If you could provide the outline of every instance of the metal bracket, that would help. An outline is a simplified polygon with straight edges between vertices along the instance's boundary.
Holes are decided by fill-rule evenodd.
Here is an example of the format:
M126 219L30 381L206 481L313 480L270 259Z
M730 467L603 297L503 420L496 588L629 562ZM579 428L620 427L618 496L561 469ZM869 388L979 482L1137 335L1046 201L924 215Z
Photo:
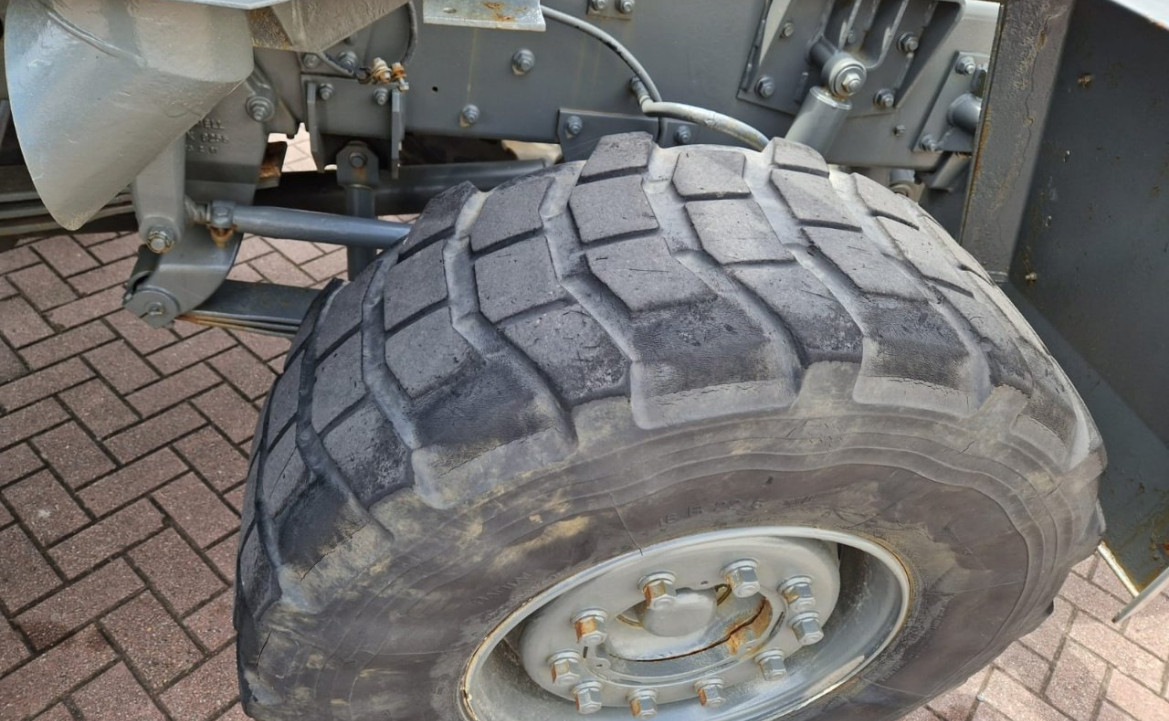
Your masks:
M423 0L423 22L427 24L510 30L545 31L545 22L538 0L499 0L492 2L486 2L482 0Z
M647 132L657 138L661 127L659 120L642 115L625 115L560 109L558 117L558 138L565 161L586 159L604 135L641 131Z
M988 54L975 52L956 52L952 69L939 90L932 108L918 135L916 147L925 152L950 152L971 153L974 149L974 134L965 120L955 115L956 106L968 97L977 104L976 117L981 111L981 100L975 95L982 92L981 84L985 82L986 68L990 58Z

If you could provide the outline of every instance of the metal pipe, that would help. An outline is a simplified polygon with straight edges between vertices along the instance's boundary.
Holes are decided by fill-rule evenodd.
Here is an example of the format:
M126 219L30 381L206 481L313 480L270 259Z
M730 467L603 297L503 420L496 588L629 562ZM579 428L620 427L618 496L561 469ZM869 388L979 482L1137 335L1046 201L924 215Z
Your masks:
M196 214L196 222L204 222L214 228L227 229L269 237L335 244L352 247L387 249L399 243L408 233L411 228L410 224L284 208L246 206L224 201L216 201L208 206L202 206Z
M948 114L950 122L959 128L973 135L977 132L982 110L982 99L970 93L959 96L951 105Z
M850 102L833 97L827 90L813 86L804 100L796 117L785 136L787 140L804 144L824 153L830 148L852 106Z
M769 143L768 137L750 125L724 114L694 106L679 103L654 101L639 78L633 78L630 87L637 97L643 113L650 116L662 116L685 120L730 136L757 150L763 150Z

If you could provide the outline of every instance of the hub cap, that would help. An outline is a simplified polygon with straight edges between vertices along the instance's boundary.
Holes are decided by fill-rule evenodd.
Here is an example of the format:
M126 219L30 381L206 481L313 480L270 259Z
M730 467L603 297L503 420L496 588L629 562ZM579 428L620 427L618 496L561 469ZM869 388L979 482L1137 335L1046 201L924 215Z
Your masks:
M771 719L798 709L854 676L891 641L902 625L909 605L910 586L903 567L888 551L867 540L846 534L803 528L755 528L708 533L681 538L598 564L552 587L512 614L484 640L472 657L463 681L465 708L474 721L506 721L531 716L551 721L591 714L594 718L735 721Z

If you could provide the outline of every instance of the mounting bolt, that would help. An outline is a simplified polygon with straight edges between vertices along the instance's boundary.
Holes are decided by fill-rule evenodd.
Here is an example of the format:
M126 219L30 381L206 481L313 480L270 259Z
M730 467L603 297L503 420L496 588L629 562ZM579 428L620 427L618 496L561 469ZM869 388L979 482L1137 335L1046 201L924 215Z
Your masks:
M164 254L172 248L175 242L175 237L170 229L160 226L149 228L146 235L146 244L149 250L157 254Z
M923 136L920 142L920 148L925 151L930 152L936 152L940 147L938 142L932 135L928 135Z
M761 590L761 585L757 575L757 562L747 559L734 562L723 569L723 574L734 596L741 598L748 598L758 594Z
M306 53L301 56L301 61L304 68L312 70L318 68L322 62L320 57L316 54Z
M651 689L643 689L631 693L629 697L631 713L635 718L644 720L652 718L657 715L657 707L656 702L657 692Z
M588 609L577 614L573 619L577 641L591 647L599 645L605 641L607 637L605 626L607 615L602 609Z
M591 681L578 684L572 689L571 693L575 699L577 711L582 714L591 714L601 710L602 706L601 694L602 684L595 681Z
M513 55L511 62L511 66L514 74L519 75L524 75L533 69L536 61L534 53L530 50L525 48L517 50Z
M572 138L580 134L583 130L584 122L578 115L570 115L565 122L565 130L567 137Z
M622 14L629 14L633 13L635 5L635 0L617 0L617 9Z
M954 69L959 75L972 75L977 69L977 64L973 57L967 56L959 57Z
M327 101L334 95L334 86L330 83L323 83L318 88L317 94L319 99L323 101Z
M385 106L390 101L390 89L383 87L381 87L376 89L373 95L373 99L376 104L380 106Z
M779 37L783 39L789 38L793 35L795 28L794 23L790 22L785 22L781 27L779 33Z
M907 129L905 125L896 125L892 130L892 134L896 137L900 137L905 133Z
M367 159L365 155L359 152L355 152L349 155L348 160L350 167L357 169L364 168L367 163Z
M785 658L783 653L777 650L769 650L758 654L755 658L756 663L759 667L764 679L768 681L772 681L782 678L787 675L786 667L784 662Z
M692 132L689 126L680 126L675 130L674 137L675 143L679 145L688 145L692 140Z
M351 72L357 70L358 61L357 54L351 50L347 50L338 55L336 62L343 67Z
M775 92L776 88L774 79L770 76L765 75L759 78L755 87L755 93L760 97L765 99L773 96Z
M162 303L157 301L149 304L146 309L146 315L152 317L157 317L163 315L165 311L165 309Z
M580 655L574 651L569 651L556 654L549 659L551 677L554 684L558 686L575 686L580 683L583 676L582 660Z
M653 573L643 578L639 583L648 608L652 610L659 610L672 607L676 601L675 576L669 572Z
M463 127L474 125L480 118L480 112L478 107L473 104L468 104L461 110L460 117L460 123Z
M904 54L913 54L919 47L919 39L917 35L913 33L904 33L898 40L898 47Z
M265 122L271 119L275 113L275 105L271 99L263 95L251 95L246 102L245 108L249 116L256 122Z
M895 103L895 96L892 90L888 89L882 89L877 92L874 97L874 106L885 109L889 109L893 107Z
M837 95L850 96L854 94L861 88L865 81L867 73L861 65L849 65L840 71L839 75L835 76L832 80L832 89Z
M720 678L699 681L695 683L695 689L701 704L705 707L713 708L723 705L727 699L724 692L724 683Z
M590 0L590 9L596 12L602 12L606 10L608 6L607 0Z
M818 615L814 612L799 615L792 619L789 624L801 646L809 646L820 642L824 637L824 633L819 623Z

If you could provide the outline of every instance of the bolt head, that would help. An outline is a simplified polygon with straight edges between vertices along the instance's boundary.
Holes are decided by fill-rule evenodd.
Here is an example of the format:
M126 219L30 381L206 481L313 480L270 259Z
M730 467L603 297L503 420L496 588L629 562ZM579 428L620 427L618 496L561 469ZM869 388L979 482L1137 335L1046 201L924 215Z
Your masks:
M635 4L634 0L618 0L617 5L618 11L623 14L631 14L634 10Z
M601 710L603 706L601 695L602 685L598 682L593 681L577 684L572 690L572 694L575 700L577 711L582 714L591 714Z
M787 673L786 667L784 661L784 654L778 650L763 651L754 658L759 667L764 679L768 681L772 681L785 677Z
M781 27L779 34L780 37L785 39L792 36L794 32L794 24L791 22L785 22Z
M864 73L858 68L850 68L840 74L839 84L839 88L844 94L851 95L857 92L863 84L865 79Z
M879 91L878 91L874 97L874 104L878 107L886 109L889 109L893 107L895 103L895 94L890 90L884 89Z
M480 119L480 112L477 106L473 104L467 104L462 110L460 114L460 121L462 125L467 126L473 125Z
M661 610L672 607L676 602L675 577L669 573L658 573L642 578L641 586L647 607L653 610Z
M324 101L330 100L334 93L334 87L329 83L323 83L318 88L318 98Z
M321 59L317 54L307 53L301 56L301 61L303 66L308 69L314 69L320 66L321 62Z
M809 646L820 642L824 638L824 634L819 622L817 614L813 613L803 614L793 619L790 624L798 642L803 646Z
M700 702L704 707L713 708L723 705L727 701L724 689L724 682L720 679L713 679L696 682L695 687Z
M575 652L565 652L553 656L550 660L550 672L553 683L558 686L567 687L579 684L583 676L583 669L580 655Z
M938 141L931 135L926 135L921 139L920 146L921 149L928 152L936 152L939 148Z
M602 644L607 639L607 633L605 629L605 623L607 615L604 611L597 609L591 609L578 614L574 619L574 625L577 641L590 647Z
M630 708L633 716L638 719L650 719L657 715L656 692L651 690L641 690L630 695Z
M384 106L389 102L390 96L390 91L386 88L379 88L375 90L373 97L375 103L380 106Z
M755 91L758 96L765 99L773 96L775 92L776 88L774 79L770 76L763 76L756 82Z
M781 596L787 605L789 613L796 614L814 611L816 604L811 583L809 578L800 576L787 580L779 589Z
M580 134L583 130L583 120L578 116L575 115L568 117L565 123L565 128L566 132L569 137L574 137Z
M517 75L523 75L529 72L534 68L535 62L535 55L531 50L525 49L520 49L513 55L512 62L512 66L513 72Z
M357 169L365 167L367 163L367 159L363 153L356 152L349 155L348 162L351 167Z
M148 305L146 309L146 316L157 317L163 315L165 311L163 304L156 301Z
M148 249L157 254L163 254L169 251L175 242L174 236L169 229L161 227L156 227L148 230L146 237L146 242Z
M674 137L675 143L679 145L687 145L692 141L693 137L691 129L687 126L680 126L675 130Z
M748 598L758 594L762 587L757 574L757 563L752 560L742 560L730 564L724 571L724 576L734 595L740 598Z
M607 9L608 5L607 0L590 0L590 6L592 10L597 12L601 12Z
M968 56L962 56L956 64L955 69L958 74L965 75L972 75L977 69L977 64L973 58Z
M907 54L915 52L919 47L919 38L914 33L905 33L898 39L898 47L902 52Z

